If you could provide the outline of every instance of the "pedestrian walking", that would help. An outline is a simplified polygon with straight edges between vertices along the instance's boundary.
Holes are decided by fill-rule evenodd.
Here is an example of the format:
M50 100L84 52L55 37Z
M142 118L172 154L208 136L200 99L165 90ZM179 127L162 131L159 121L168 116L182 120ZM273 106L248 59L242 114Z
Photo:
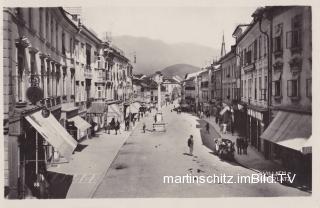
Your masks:
M243 142L243 151L245 155L247 155L248 141L246 138Z
M146 124L144 122L143 124L143 133L145 133L146 128Z
M157 123L157 118L155 113L154 118L154 123Z
M236 140L237 154L241 155L242 151L241 153L241 146L240 148L241 144L240 146L241 140L242 139L238 138Z
M129 131L129 122L130 122L128 118L125 120L125 130L128 131Z
M117 135L118 130L120 135L120 122L117 120L115 124L115 134Z
M208 134L209 132L209 127L210 129L209 124L207 121L206 126L206 130Z
M108 129L108 125L107 121L105 121L104 126L104 132L106 133Z
M193 139L193 135L190 135L189 139L188 140L189 154L192 155L193 155L193 147L194 143Z

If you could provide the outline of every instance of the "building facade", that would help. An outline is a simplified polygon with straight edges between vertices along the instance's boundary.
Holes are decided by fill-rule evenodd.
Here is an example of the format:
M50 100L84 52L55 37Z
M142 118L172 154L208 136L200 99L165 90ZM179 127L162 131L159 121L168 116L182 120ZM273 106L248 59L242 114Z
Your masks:
M38 187L40 175L46 168L46 164L68 161L79 139L89 136L90 121L95 120L100 124L105 120L101 115L107 112L104 104L92 111L92 105L94 101L104 102L108 99L129 98L132 93L132 84L131 79L133 67L129 59L122 54L118 54L116 49L100 40L94 33L81 24L79 16L68 13L63 8L53 7L49 8L3 8L4 62L3 70L4 84L4 129L5 163L5 186L8 191L8 198L25 198L28 194L41 198ZM112 55L117 56L116 67L112 69L113 76L118 78L112 80L109 73L111 66L110 62ZM113 81L120 95L108 91L108 86L113 86ZM106 57L105 51L111 51Z

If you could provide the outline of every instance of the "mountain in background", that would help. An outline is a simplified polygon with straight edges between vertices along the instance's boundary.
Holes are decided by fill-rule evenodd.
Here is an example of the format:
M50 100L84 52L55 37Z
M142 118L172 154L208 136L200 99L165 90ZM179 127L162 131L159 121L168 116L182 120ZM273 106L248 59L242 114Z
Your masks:
M169 66L181 63L192 65L200 68L205 66L209 59L211 62L215 56L219 54L219 50L214 49L209 47L199 45L191 43L168 44L160 40L156 40L143 37L123 36L116 36L112 38L113 45L114 44L125 52L127 56L132 56L133 53L135 53L137 58L137 62L134 71L135 75L140 73L149 75L161 70Z
M161 69L162 74L166 77L170 77L171 78L176 75L182 78L184 78L186 74L187 73L191 73L196 72L201 70L200 68L192 65L186 64L177 64L166 67L162 71Z

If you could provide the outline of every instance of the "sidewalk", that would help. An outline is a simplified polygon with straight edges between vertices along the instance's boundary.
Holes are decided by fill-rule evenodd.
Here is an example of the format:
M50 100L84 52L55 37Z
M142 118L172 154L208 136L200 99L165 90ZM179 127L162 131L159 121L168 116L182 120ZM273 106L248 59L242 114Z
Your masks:
M70 162L56 165L49 166L48 171L56 172L71 175L73 175L73 179L66 198L91 198L96 188L103 178L114 159L117 155L120 149L123 145L127 139L143 119L140 119L140 122L136 122L136 125L129 131L124 131L124 124L121 125L121 134L115 135L114 130L110 131L110 134L104 133L104 130L97 132L95 137L85 140L80 143L83 148L80 152L76 151L72 156Z
M253 170L257 172L275 172L283 169L281 166L269 160L266 160L261 153L260 153L256 150L250 145L249 144L247 151L248 155L240 155L235 152L235 160L241 165ZM220 128L218 124L215 122L215 118L213 117L209 117L211 118L203 118L203 120L209 123L216 131L222 138L225 138L230 140L234 142L236 142L237 136L230 133L223 134L220 132Z

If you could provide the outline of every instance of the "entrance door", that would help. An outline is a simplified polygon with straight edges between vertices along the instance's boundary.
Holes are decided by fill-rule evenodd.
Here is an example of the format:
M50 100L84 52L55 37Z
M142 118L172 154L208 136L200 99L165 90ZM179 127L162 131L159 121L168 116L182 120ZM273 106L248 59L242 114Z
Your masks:
M269 142L265 140L264 141L264 153L265 159L269 160L270 158L271 160L270 156L271 148L270 144L271 146L270 142Z

